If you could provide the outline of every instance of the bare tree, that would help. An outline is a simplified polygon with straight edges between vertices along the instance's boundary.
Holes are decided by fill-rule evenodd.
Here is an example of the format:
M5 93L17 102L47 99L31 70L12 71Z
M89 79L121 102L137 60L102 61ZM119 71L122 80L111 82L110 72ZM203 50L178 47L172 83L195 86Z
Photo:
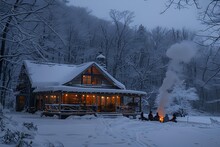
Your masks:
M196 8L200 8L199 5L199 4L198 0L167 0L167 2L165 4L166 7L165 10L162 11L161 14L165 13L171 6L173 6L177 9L181 9L186 8L189 6L195 6Z
M166 4L165 10L161 13L165 13L171 6L177 7L176 8L180 9L188 7L193 6L198 9L200 9L199 18L200 22L206 27L203 31L198 34L198 36L202 38L202 43L199 43L203 46L207 46L205 47L210 49L208 55L205 60L206 61L203 68L202 75L202 80L204 83L202 86L201 91L203 100L206 96L204 92L204 87L207 86L212 86L214 89L215 87L212 81L219 78L220 71L220 67L219 60L216 60L216 55L220 54L219 53L220 47L219 49L220 41L220 0L212 0L206 1L206 5L204 9L201 6L202 1L204 4L204 1L194 0L168 0ZM212 53L210 48L213 48L218 50L215 56L211 55ZM212 69L208 68L210 67L214 67ZM207 85L207 84L211 84L212 85Z
M107 22L103 22L105 23L100 24L101 34L102 34L101 47L102 51L104 52L106 57L107 57L106 63L106 67L108 68L109 58L108 59L110 50L113 46L113 40L114 38L111 32L111 30L109 26L109 23Z
M205 8L203 8L200 6L202 2L203 1L195 0L168 0L166 4L166 8L160 13L164 13L172 6L173 6L178 9L181 9L193 6L198 9L200 9L201 13L199 13L199 19L206 27L207 28L203 30L205 33L205 35L199 35L206 38L205 41L209 40L209 43L212 44L219 44L220 36L220 13L219 15L220 7L220 0L210 0L206 2L206 4Z
M114 41L115 45L115 55L113 69L113 76L116 76L116 74L119 69L118 69L120 65L118 64L122 63L123 60L122 59L123 52L126 47L128 44L129 36L128 34L130 29L129 26L132 22L134 17L134 13L129 11L122 11L122 12L115 10L111 10L110 12L110 16L112 20L115 27L115 37Z

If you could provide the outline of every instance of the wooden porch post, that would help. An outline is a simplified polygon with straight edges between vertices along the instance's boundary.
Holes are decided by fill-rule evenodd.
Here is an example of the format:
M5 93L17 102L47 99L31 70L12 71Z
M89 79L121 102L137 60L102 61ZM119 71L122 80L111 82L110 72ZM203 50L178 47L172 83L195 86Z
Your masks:
M60 92L59 105L59 113L61 111L61 107L62 95L62 91Z
M98 102L97 99L97 94L95 94L95 104L96 106Z
M114 96L113 94L115 106L115 112L119 111L117 109L117 96Z
M139 110L141 113L142 109L142 97L140 95L140 105Z
M98 112L98 95L96 93L95 97L96 101L96 112Z
M132 105L133 103L132 108L135 113L136 109L135 102L135 97L132 97Z

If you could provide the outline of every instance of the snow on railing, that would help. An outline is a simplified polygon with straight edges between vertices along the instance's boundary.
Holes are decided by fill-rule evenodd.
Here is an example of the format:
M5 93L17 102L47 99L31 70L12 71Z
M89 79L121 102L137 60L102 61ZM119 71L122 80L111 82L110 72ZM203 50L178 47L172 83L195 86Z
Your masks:
M50 112L81 112L96 111L96 106L92 105L88 105L84 106L86 105L74 104L45 104L45 111Z

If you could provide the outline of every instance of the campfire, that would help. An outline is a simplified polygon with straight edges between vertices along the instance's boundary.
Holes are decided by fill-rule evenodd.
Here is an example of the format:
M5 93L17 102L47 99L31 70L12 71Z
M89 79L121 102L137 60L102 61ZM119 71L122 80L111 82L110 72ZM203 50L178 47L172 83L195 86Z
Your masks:
M164 117L163 116L159 116L159 120L162 124L164 121Z
M159 122L163 123L164 121L165 112L164 107L160 107L158 108Z

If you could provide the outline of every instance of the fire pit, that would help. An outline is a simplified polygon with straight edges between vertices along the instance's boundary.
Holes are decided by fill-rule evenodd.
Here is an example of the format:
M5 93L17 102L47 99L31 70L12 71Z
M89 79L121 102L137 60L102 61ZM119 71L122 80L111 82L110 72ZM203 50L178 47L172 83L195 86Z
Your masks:
M173 117L170 121L169 117L167 113L164 117L163 113L161 113L163 114L159 113L159 122L163 123L166 122L175 120L176 122L176 117L174 115Z
M159 120L162 124L164 122L164 118L165 117L161 116L160 115Z
M168 114L165 114L165 117L163 111L158 111L154 117L153 118L152 112L151 110L149 116L148 114L148 119L151 121L158 121L162 123L169 122L169 121L176 122L178 122L176 120L176 116L174 112L172 119L169 119L169 118Z

